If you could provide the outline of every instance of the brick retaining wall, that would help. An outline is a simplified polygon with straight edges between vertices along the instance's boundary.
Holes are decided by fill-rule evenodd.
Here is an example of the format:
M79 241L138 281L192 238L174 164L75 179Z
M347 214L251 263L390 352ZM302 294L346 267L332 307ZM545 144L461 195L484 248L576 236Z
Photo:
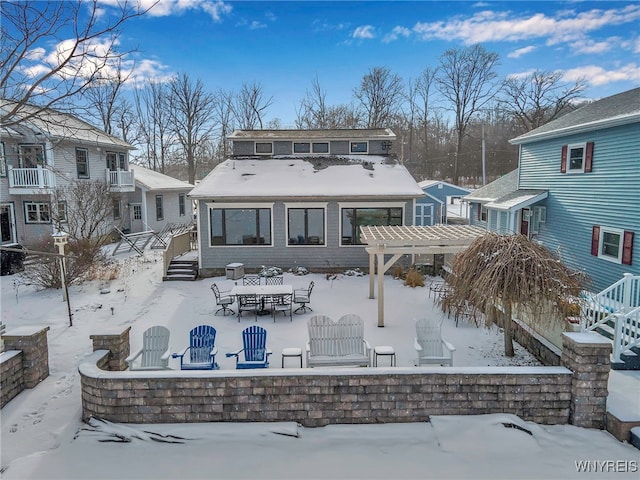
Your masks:
M597 334L565 333L564 366L526 367L407 367L286 369L206 371L104 371L120 363L109 360L113 356L120 358L129 346L123 339L128 337L128 329L120 334L92 336L104 349L98 349L80 365L83 418L97 417L116 422L131 423L294 421L307 426L320 426L336 423L379 423L427 421L431 415L472 415L494 413L510 413L541 424L573 424L579 426L603 428L606 403L608 370L602 363L610 346Z
M23 326L7 331L2 337L6 351L0 355L0 384L1 392L0 408L4 406L25 388L33 388L49 375L48 349L47 334L49 327L35 327Z

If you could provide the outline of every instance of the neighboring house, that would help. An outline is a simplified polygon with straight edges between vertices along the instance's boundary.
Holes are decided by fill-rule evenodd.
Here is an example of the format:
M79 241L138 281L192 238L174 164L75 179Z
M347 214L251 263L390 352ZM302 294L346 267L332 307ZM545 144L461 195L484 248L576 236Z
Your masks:
M73 213L66 211L66 204L52 204L52 195L56 188L67 186L76 181L102 180L108 183L111 191L118 195L114 200L113 224L120 224L123 206L126 202L126 192L134 192L134 172L129 169L129 151L133 149L131 145L71 115L46 109L42 114L14 126L0 128L0 222L2 246L20 244L31 247L54 232L53 216L62 217ZM10 102L2 101L0 109L7 109Z
M519 146L519 169L465 197L471 204L470 222L485 225L489 230L501 232L519 232L529 236L558 254L566 264L590 275L592 291L599 291L621 279L624 273L640 274L640 242L636 237L640 229L640 89L634 89L589 104L510 141Z
M350 267L368 267L369 257L360 241L360 225L412 225L414 217L415 200L424 194L406 168L389 156L391 146L396 137L390 129L369 129L365 130L280 130L236 131L229 137L233 143L233 157L220 164L192 190L189 196L198 202L197 210L200 267L203 274L220 273L228 263L241 262L251 271L265 265L275 265L285 268L302 266L316 271Z
M423 190L425 196L416 200L415 225L424 226L430 226L436 224L447 224L447 200L455 198L461 198L470 193L470 190L442 181L436 180L426 180L418 183L419 187Z
M193 223L193 202L186 197L194 185L134 164L135 172L135 192L128 196L128 215L123 226L133 233L150 230L161 232L167 224L188 224Z

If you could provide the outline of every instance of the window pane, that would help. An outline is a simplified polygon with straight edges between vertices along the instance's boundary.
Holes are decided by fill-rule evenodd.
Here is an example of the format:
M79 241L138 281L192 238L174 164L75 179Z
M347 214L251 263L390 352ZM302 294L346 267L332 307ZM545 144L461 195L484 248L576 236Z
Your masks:
M7 171L5 154L4 143L0 142L0 176L3 177L7 176Z
M578 148L573 148L570 150L569 169L572 170L581 170L583 165L583 156L584 148L580 147Z
M259 229L260 227L259 236L259 244L271 244L271 232L270 209L259 209Z
M294 143L293 145L293 149L294 153L310 153L310 144L308 143Z
M223 220L222 219L223 215L223 211L219 209L211 209L210 212L211 234L211 245L219 245L224 244Z
M366 153L367 151L367 142L352 142L351 145L351 153Z
M307 213L308 243L314 245L324 245L324 209L308 209Z
M185 194L179 194L179 215L181 216L185 215Z
M141 205L135 205L134 204L133 209L134 220L141 220L142 218L142 212Z
M289 209L289 224L288 228L289 238L289 244L302 244L306 243L305 226L305 209Z
M329 151L329 144L327 143L313 143L313 153L328 153Z
M157 221L159 221L163 220L164 216L163 215L163 196L161 195L157 195L156 198L156 217Z
M353 220L355 213L355 209L342 209L342 245L353 245Z
M615 258L619 258L620 249L620 245L621 235L619 234L608 232L603 232L602 255L610 256Z

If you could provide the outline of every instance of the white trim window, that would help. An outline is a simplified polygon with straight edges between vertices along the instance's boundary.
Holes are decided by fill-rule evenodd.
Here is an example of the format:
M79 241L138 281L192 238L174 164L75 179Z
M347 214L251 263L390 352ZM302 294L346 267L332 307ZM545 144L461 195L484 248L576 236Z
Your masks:
M546 207L542 206L533 207L532 212L530 215L530 222L531 220L530 228L531 233L535 234L539 233L540 224L544 224L546 221Z
M4 142L0 142L0 177L6 177L7 175L7 170L5 152L5 147Z
M75 148L76 163L77 177L80 179L86 179L90 178L89 170L88 155L88 150L83 148Z
M51 208L49 202L24 202L25 223L33 224L38 223L42 224L51 223Z
M39 144L19 144L20 164L21 168L30 168L45 167L45 159L44 146Z
M309 154L311 151L311 144L308 142L294 142L293 145L293 153L298 154Z
M312 144L312 153L327 154L329 153L329 143L327 142L315 142L313 143Z
M163 195L156 195L155 198L156 221L163 221L164 219Z
M624 234L624 230L605 227L600 227L600 232L598 244L598 257L616 263L622 263L623 244Z
M4 245L4 244L16 243L16 227L15 222L14 207L13 203L7 203L5 204L0 204L0 243Z
M341 205L340 211L341 217L341 246L363 245L360 239L360 226L400 226L404 224L404 210L403 206L380 205L381 206L363 204L359 206L355 206Z
M209 238L210 246L272 246L272 212L271 205L266 206L248 205L234 205L213 204L209 206Z
M359 154L364 154L368 153L368 142L366 141L351 141L350 144L350 153Z
M179 215L180 216L185 216L186 214L186 197L185 193L179 193L178 199Z
M580 173L588 173L592 171L593 165L594 142L585 142L583 143L571 144L562 146L561 157L561 173L573 174Z
M287 208L287 232L288 236L287 244L290 246L325 246L325 220L326 216L324 207L313 207L301 206Z

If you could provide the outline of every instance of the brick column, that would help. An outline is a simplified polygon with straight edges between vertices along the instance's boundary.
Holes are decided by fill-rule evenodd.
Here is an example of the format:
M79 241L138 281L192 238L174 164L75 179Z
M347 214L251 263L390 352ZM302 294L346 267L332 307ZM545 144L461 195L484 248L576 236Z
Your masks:
M128 327L120 333L107 333L90 335L90 338L93 342L93 351L102 350L109 350L110 352L107 368L110 371L121 371L126 370L128 366L125 360L130 354L130 349L129 334L131 327Z
M564 332L563 339L562 364L573 372L571 388L570 423L580 427L604 429L606 425L606 403L608 392L608 380L611 363L610 356L613 346L603 337L593 332L578 333Z
M22 351L23 355L22 364L25 388L33 388L43 380L49 376L47 332L51 327L33 327L23 326L6 332L2 337L6 351L15 350Z

